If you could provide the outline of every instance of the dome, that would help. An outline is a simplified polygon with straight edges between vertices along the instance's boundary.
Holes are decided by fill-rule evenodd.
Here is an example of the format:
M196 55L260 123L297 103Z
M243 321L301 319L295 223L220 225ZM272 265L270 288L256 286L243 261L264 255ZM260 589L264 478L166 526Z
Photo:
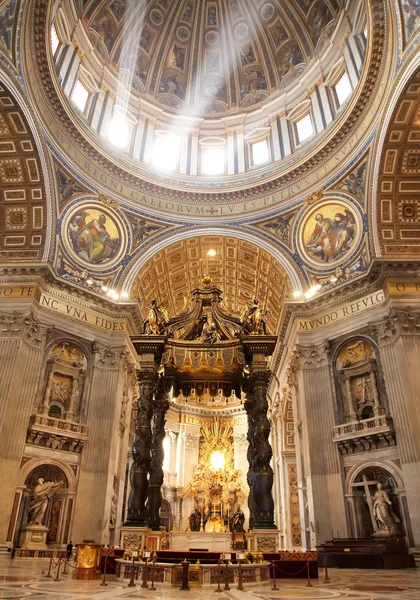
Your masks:
M69 1L51 11L52 78L66 113L73 111L74 122L87 140L131 173L151 183L175 189L208 193L214 190L216 176L218 189L235 190L253 187L256 181L271 181L312 155L334 135L338 121L348 117L359 97L366 77L367 15L365 2L351 3L344 9L337 0L226 1L160 0L145 3L126 0L93 0L84 3Z
M158 105L168 109L206 117L248 110L268 101L299 80L314 58L322 54L334 32L340 13L339 3L335 0L282 0L271 2L232 0L225 2L199 2L195 0L180 1L136 2L125 0L87 2L81 15L87 35L96 52L124 86L134 94L143 96Z

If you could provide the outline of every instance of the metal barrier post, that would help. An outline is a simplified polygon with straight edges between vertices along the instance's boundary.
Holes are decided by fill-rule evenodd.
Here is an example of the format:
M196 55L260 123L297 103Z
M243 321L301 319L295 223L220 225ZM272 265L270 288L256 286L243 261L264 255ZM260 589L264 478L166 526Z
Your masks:
M141 588L146 589L149 587L147 582L148 578L148 563L146 559L146 562L144 566L142 568L142 583Z
M218 562L217 577L217 582L218 586L215 592L222 592L221 585L220 587L221 581L221 564L220 557Z
M55 581L60 581L59 576L60 569L61 563L61 558L58 558L58 563L56 576L54 580Z
M275 566L275 562L274 560L272 564L273 566L273 587L271 589L274 591L279 589L276 584L276 573Z
M307 576L308 584L307 582L306 587L313 587L311 583L310 576L309 560L308 562L307 560Z
M243 586L242 567L241 560L238 560L238 584L237 589L241 591L245 590L244 589Z
M131 567L131 573L130 580L128 586L129 587L135 587L134 576L135 572L134 559L133 557L133 563Z
M156 587L154 586L155 574L155 569L156 559L153 559L152 571L151 578L151 585L150 589L152 590L156 590Z
M225 579L224 590L226 591L230 590L229 581L229 580L228 561L226 561L225 574Z
M108 584L106 582L106 578L107 560L107 555L105 555L104 571L103 576L103 580L101 584L101 586L107 586Z
M53 558L53 556L51 556L49 565L48 574L47 572L46 578L52 578L51 571L52 564Z
M66 568L67 564L66 562L66 558L65 556L63 560L64 562L64 568L62 573L65 574L67 574Z
M182 585L180 589L186 591L190 591L189 582L189 563L185 558L183 562L182 563Z
M328 575L328 569L327 560L325 557L324 562L324 568L325 574L324 583L330 583L330 579Z

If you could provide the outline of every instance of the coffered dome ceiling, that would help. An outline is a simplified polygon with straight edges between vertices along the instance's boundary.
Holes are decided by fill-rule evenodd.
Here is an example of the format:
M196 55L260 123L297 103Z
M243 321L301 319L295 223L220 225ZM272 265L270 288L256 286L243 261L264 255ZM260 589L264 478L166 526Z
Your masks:
M91 42L103 61L112 67L119 79L136 94L141 94L166 108L194 110L196 114L223 113L239 107L255 107L298 79L310 61L324 50L334 30L340 9L338 0L206 0L160 0L151 2L128 0L92 0L84 3L82 18Z
M262 301L267 312L267 324L271 332L276 332L280 318L282 306L291 293L291 285L290 280L284 269L271 255L254 244L237 238L220 236L202 236L174 243L157 253L140 269L132 288L131 298L139 300L142 314L146 314L152 299L156 299L168 309L171 317L182 313L186 303L191 297L190 292L202 286L203 275L207 272L211 276L213 284L222 290L225 306L228 311L239 314L244 305L251 302L255 296ZM215 250L215 256L208 256L208 250Z

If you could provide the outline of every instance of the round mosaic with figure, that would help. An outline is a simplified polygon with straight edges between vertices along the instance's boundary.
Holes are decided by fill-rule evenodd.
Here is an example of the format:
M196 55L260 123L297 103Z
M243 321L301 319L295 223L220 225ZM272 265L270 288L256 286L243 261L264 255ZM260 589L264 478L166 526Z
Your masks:
M108 208L93 204L88 204L78 208L70 213L63 223L63 232L67 241L67 248L77 261L84 263L92 267L108 267L117 262L124 251L125 241L124 228L118 216Z
M309 263L327 267L339 264L351 255L361 238L363 227L359 212L348 203L336 199L317 205L303 218L300 230L300 248Z

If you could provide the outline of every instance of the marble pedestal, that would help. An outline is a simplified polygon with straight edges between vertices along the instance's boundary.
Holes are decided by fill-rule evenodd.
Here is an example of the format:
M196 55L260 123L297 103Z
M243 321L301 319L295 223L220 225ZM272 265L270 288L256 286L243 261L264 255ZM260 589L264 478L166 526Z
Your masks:
M170 550L187 550L194 549L198 550L202 549L204 550L226 552L231 551L231 534L228 532L170 532Z
M120 544L122 548L127 549L142 549L147 546L147 538L153 532L149 527L122 526L120 530L121 532L121 540Z
M47 536L49 528L43 525L37 525L28 525L22 530L20 542L21 548L28 548L32 549L39 550L47 549Z
M276 553L279 549L279 535L280 531L273 529L266 530L262 529L256 529L246 534L248 547L248 551L259 551L265 553Z

